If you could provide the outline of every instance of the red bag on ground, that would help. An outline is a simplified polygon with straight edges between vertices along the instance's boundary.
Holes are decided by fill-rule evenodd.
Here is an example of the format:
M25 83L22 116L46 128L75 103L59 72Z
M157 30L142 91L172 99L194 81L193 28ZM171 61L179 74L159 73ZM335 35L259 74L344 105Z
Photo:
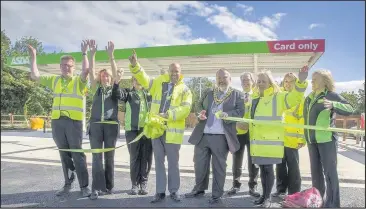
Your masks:
M287 208L321 208L323 204L323 199L320 193L317 189L313 187L314 188L307 189L285 197L283 202L282 203L282 207Z

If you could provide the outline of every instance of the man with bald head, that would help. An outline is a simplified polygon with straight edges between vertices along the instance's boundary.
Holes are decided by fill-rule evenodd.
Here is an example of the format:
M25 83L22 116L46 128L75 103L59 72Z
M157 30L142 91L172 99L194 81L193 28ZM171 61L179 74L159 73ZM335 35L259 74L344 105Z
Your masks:
M155 162L156 180L156 193L151 202L154 203L162 201L165 197L167 180L165 168L165 156L167 157L168 165L168 188L171 198L175 201L179 202L180 200L178 193L180 187L179 154L180 148L183 141L185 126L185 121L190 113L192 101L192 94L188 87L184 84L180 65L176 63L171 64L169 67L168 73L163 73L156 78L150 78L138 62L136 53L133 50L133 54L129 57L130 63L129 68L135 79L149 92L152 97L150 112L152 114L158 114L167 119L166 124L167 128L162 136L154 139L152 139L152 144Z
M196 197L204 194L208 188L211 156L212 158L213 181L212 184L212 196L208 202L212 204L218 202L224 193L224 187L226 175L226 164L228 152L235 153L240 147L236 132L236 123L231 121L223 120L226 117L243 117L244 113L244 95L238 90L231 88L231 77L229 72L225 69L219 69L216 74L216 87L205 92L199 103L201 110L199 117L199 122L194 129L189 140L191 144L195 145L194 152L195 185L192 191L186 194L186 198ZM219 119L215 117L215 113L220 111Z

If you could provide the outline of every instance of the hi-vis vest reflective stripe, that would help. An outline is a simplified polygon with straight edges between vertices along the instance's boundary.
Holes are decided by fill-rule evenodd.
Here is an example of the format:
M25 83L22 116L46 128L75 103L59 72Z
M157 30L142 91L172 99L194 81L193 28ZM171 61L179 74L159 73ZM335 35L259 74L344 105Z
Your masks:
M54 94L53 96L52 115L52 119L60 119L61 114L70 118L74 120L83 120L83 96L80 92L78 85L79 81L77 76L72 78L66 89L62 89L61 78L60 76L56 76L53 82L53 90Z
M285 147L293 148L297 148L299 143L305 143L304 136L304 130L300 128L289 127L285 127L285 132L284 143ZM299 104L294 107L284 112L284 121L285 123L294 124L304 124L304 118L298 114L299 112L300 106L303 104Z
M275 128L271 126L251 124L249 129L250 131L250 147L251 145L250 153L254 162L264 162L270 158L283 158L284 152L284 129L280 127ZM271 101L267 101L272 103L270 108L265 108L264 101L259 101L263 98L258 98L258 104L254 116L254 120L278 121L282 121L282 116L277 115L278 112L282 112L277 105L277 94L274 94Z

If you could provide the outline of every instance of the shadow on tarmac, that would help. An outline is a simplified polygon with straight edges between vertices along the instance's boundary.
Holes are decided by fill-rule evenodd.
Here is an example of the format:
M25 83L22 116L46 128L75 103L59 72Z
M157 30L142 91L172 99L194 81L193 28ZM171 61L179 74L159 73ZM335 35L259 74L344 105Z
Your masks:
M1 207L83 207L112 207L116 208L125 207L227 207L240 205L240 207L254 207L252 202L256 199L252 197L242 197L244 195L248 195L248 192L240 192L235 196L224 196L219 203L211 205L207 202L212 193L206 193L204 197L184 199L184 195L181 195L181 202L176 202L169 198L169 193L163 201L154 204L150 203L153 195L142 196L138 195L134 196L131 195L123 198L118 198L115 196L122 194L126 194L129 190L117 190L111 195L99 196L98 200L91 200L88 198L81 197L80 192L78 191L72 191L67 195L60 197L54 195L56 191L53 190L49 191L30 192L10 194L1 194ZM278 205L277 201L272 203L274 206ZM237 198L234 197L236 196L242 196Z

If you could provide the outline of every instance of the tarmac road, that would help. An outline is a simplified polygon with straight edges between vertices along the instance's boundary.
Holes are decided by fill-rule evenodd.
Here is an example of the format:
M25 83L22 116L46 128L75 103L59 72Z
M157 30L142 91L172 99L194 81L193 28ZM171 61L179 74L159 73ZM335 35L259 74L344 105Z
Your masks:
M66 197L58 197L54 195L55 191L62 186L61 166L49 165L40 165L20 163L1 162L1 207L211 207L207 202L209 195L210 189L206 197L195 199L182 199L181 203L176 203L168 198L161 203L151 205L150 201L154 193L155 183L155 175L150 175L149 186L149 194L145 196L136 195L132 196L126 193L130 186L129 175L127 172L115 171L115 194L112 195L102 196L97 200L92 201L87 198L81 198L79 192L77 180L74 182L72 192ZM361 207L365 206L365 188L349 188L341 188L341 207ZM222 203L214 206L221 207L252 207L254 198L250 197L245 191L247 190L246 183L248 182L243 182L242 191L237 196L227 197L223 199ZM189 192L194 184L194 178L190 177L181 177L181 194ZM226 181L225 189L229 189L231 185L231 180ZM309 185L303 185L303 189L309 188ZM272 207L280 207L277 203ZM91 169L89 171L91 175Z

